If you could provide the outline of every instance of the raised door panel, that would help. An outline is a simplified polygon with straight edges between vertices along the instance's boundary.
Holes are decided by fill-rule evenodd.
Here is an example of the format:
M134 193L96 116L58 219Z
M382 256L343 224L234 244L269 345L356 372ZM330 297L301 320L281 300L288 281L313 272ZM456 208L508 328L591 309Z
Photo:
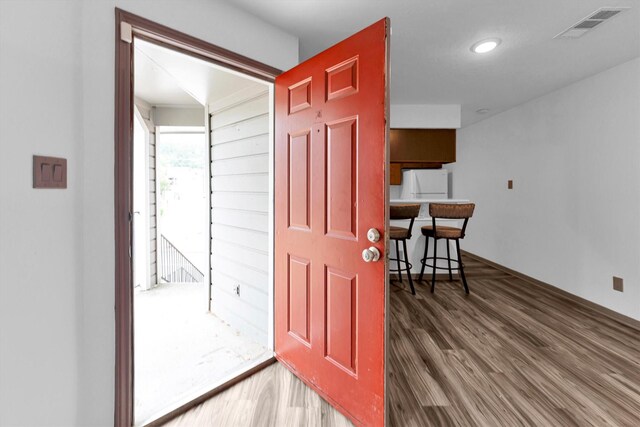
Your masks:
M334 364L350 375L357 376L357 312L358 290L356 274L341 271L330 267L326 267L325 288L325 329L326 333L325 346L325 357Z
M289 114L293 114L311 107L311 76L293 85L288 88Z
M325 215L327 223L326 225L327 235L334 237L356 239L357 213L357 151L358 147L357 134L357 117L346 118L326 124L326 211Z
M288 332L306 345L310 347L310 285L311 281L310 274L310 260L290 255L289 256L288 295Z
M310 230L310 130L303 130L289 135L288 154L288 181L289 227L304 230Z
M326 100L332 100L354 94L358 92L358 82L359 78L358 69L358 57L355 57L333 66L326 70Z

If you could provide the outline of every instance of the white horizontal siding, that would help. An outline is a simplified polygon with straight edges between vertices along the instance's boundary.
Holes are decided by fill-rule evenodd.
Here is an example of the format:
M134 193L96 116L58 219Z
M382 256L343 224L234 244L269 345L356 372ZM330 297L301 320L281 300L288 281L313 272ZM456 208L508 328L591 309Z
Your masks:
M234 124L245 122L252 118L268 114L268 91L266 91L261 94L225 109L221 109L211 116L211 129L218 129Z
M256 136L268 134L269 130L268 113L260 116L250 118L245 121L234 124L228 125L224 127L215 129L212 128L212 143L214 147L225 144L232 143L238 143L244 139L249 139Z
M264 154L255 154L239 157L216 160L212 160L212 170L214 170L214 176L243 175L264 174L269 172L268 152Z
M269 182L268 181L268 174L254 174L241 176L234 175L218 176L213 176L212 181L212 188L215 188L214 192L247 192L268 193Z
M259 340L267 346L269 302L268 278L269 266L269 131L269 104L268 91L215 112L211 117L211 152L212 192L211 197L212 213L211 236L212 308L215 313L241 332ZM235 294L235 288L240 285L240 295Z
M267 284L268 274L259 269L249 268L236 260L220 256L219 261L212 270L212 273L234 278L239 283L248 285L254 290L268 294Z
M267 213L264 209L268 206L268 193L259 193L221 192L217 192L212 195L212 206L215 208L223 208L239 210L251 211Z
M223 272L214 270L212 273L212 279L218 284L218 288L229 292L237 297L233 292L234 286L236 284L241 284L241 296L241 300L255 309L259 311L267 311L268 303L268 294L267 290L253 285L236 277L233 277Z
M233 158L249 155L263 154L268 151L269 142L268 135L260 134L244 139L243 144L234 144L232 143L220 144L213 146L212 151L214 157L218 160Z
M255 269L267 273L268 271L268 254L267 252L248 247L241 243L233 243L221 241L219 238L214 238L212 244L212 253L214 258L218 255L225 258L235 260L240 260L240 264L244 267Z
M264 213L240 210L235 210L217 208L213 209L215 214L212 218L213 225L225 225L245 229L259 231L264 231L268 226L268 215Z
M212 224L212 235L217 237L216 239L229 242L238 241L245 242L246 247L264 251L264 248L268 248L268 233L244 228L240 228L218 224Z

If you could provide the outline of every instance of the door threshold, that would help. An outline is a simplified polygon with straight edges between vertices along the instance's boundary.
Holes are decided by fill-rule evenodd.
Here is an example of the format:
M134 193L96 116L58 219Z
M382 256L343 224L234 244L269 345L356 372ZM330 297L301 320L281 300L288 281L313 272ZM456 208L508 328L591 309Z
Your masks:
M162 412L150 417L140 424L135 424L136 426L145 427L154 427L162 425L209 399L276 362L275 354L266 354L255 360L241 366L239 371L229 375L221 380L218 384L211 388L194 392L191 397L186 398Z

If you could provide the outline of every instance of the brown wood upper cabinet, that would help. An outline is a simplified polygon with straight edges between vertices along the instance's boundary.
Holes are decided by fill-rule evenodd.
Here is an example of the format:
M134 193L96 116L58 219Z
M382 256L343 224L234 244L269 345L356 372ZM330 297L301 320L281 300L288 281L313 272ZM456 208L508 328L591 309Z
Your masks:
M390 158L391 162L416 162L439 163L443 164L448 163L455 162L456 158L456 133L455 129L390 129Z
M441 168L443 164L455 162L456 158L456 129L390 129L390 180L392 185L401 185L402 169L416 169L425 168L434 169Z

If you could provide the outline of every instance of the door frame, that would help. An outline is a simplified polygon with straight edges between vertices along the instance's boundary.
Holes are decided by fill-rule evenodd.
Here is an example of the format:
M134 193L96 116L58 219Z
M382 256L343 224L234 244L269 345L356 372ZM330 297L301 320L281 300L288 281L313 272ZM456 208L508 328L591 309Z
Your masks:
M133 306L132 261L130 255L132 248L132 225L133 177L132 173L133 123L134 112L133 95L133 36L162 46L271 83L281 71L273 67L120 9L115 7L115 136L114 180L115 254L115 392L114 426L129 427L133 425L133 331ZM157 424L168 420L209 398L275 361L271 359L255 367L236 378L187 403L152 423Z

